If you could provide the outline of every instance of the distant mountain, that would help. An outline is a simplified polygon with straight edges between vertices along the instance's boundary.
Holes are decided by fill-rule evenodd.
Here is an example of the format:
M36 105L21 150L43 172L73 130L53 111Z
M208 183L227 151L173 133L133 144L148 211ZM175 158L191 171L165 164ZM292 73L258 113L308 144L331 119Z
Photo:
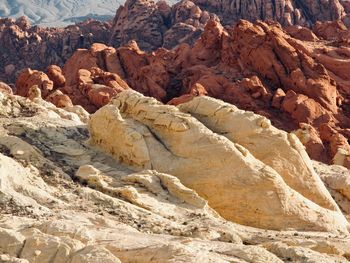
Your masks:
M64 26L85 20L88 18L93 18L101 20L106 20L114 17L117 8L125 2L121 0L0 0L0 17L12 17L16 18L24 15L28 17L32 23L44 26Z

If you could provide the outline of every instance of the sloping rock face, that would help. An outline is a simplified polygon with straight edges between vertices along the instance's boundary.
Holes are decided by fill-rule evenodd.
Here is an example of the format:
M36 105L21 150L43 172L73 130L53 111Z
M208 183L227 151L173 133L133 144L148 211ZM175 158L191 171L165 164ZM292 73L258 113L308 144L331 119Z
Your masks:
M129 87L147 96L151 96L163 102L176 105L189 99L194 96L205 95L220 99L237 106L241 109L253 111L271 119L274 125L289 132L293 130L306 147L311 158L322 162L343 165L350 168L350 147L348 142L350 134L350 84L348 76L349 49L344 41L347 31L340 31L336 36L327 36L327 23L316 25L314 31L300 27L288 27L285 32L279 24L258 22L254 24L244 20L226 29L215 19L210 19L206 25L205 30L198 41L191 47L185 43L172 50L159 49L151 53L143 52L135 41L116 49L100 44L94 44L90 50L79 50L67 62L62 72L66 80L65 86L59 90L70 97L74 104L81 105L90 112L94 112L109 101L112 96ZM99 92L98 86L91 90L93 84L105 85Z
M350 170L340 166L332 165L334 166L328 166L318 162L314 162L314 166L317 172L320 176L329 190L329 191L333 197L337 202L342 210L343 210L345 214L349 215L350 213Z
M165 106L153 99L147 98L132 90L128 90L119 94L112 102L95 113L90 122L90 130L92 142L113 155L119 160L138 169L153 169L177 176L186 186L196 190L198 194L209 201L209 205L227 219L241 224L264 228L281 230L291 228L302 230L330 230L335 227L344 230L348 228L348 224L342 215L318 176L313 170L311 162L298 139L292 135L285 134L272 127L267 119L240 111L236 108L215 100L199 98L185 105L183 109L198 116L198 120L180 112L175 106ZM242 137L234 134L235 128L231 126L225 128L219 124L228 122L241 126ZM281 147L274 147L274 151L266 152L263 147L275 144ZM116 141L114 136L121 138ZM221 136L221 131L227 138ZM305 197L311 198L312 202Z
M205 200L176 177L153 170L134 171L114 159L108 154L93 147L87 141L89 132L79 111L71 112L58 108L40 98L31 100L0 92L0 154L1 192L0 205L2 215L0 219L0 261L5 262L91 262L143 262L263 262L347 262L350 258L350 245L348 236L334 233L341 217L340 212L323 208L319 217L324 218L324 213L340 215L333 223L332 232L299 232L295 230L281 231L264 230L247 227L225 220L216 213ZM120 124L126 127L125 133L119 130L121 136L128 137L130 142L138 138L132 128L135 124L142 132L142 125L131 118L120 119ZM217 143L216 135L194 119L190 123L201 126L200 132L211 140L210 146ZM187 119L193 118L171 106L165 106L154 101L153 107L171 109ZM226 138L218 140L227 143L228 150L238 146ZM173 119L172 127L183 130L179 120ZM260 174L257 166L251 167L253 176ZM321 208L309 201L313 212ZM306 198L296 194L291 205L297 200ZM117 107L112 104L104 107L100 111ZM110 130L110 137L116 138L116 131ZM134 102L140 101L140 95L135 94ZM144 107L144 112L150 114L150 107ZM120 98L131 93L123 91ZM157 140L165 143L165 137ZM173 118L172 113L168 112L169 118ZM280 179L282 188L285 183ZM201 157L208 161L207 156Z

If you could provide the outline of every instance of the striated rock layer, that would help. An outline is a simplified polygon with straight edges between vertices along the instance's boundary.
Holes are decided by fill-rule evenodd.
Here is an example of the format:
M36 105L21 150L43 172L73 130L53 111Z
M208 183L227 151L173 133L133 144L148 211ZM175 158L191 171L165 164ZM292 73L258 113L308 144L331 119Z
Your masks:
M186 104L181 108L197 116L199 121L192 117L182 113L173 106L165 106L153 99L146 98L131 89L119 94L115 100L95 113L92 117L89 125L92 142L109 152L119 160L138 169L153 169L177 176L186 186L196 190L200 196L208 200L209 204L225 218L238 223L264 228L279 229L295 228L301 230L330 230L334 227L345 230L349 224L342 218L339 210L318 176L313 170L311 162L299 141L295 136L280 132L272 126L267 119L240 111L236 108L215 100L209 100L203 97ZM220 123L227 123L228 119L242 128L242 137L233 135L241 133L232 126L223 131ZM268 145L279 144L280 148L274 147L274 151L264 153L264 147ZM220 135L222 131L227 138ZM215 123L215 128L210 124ZM116 136L121 140L115 140ZM285 158L289 157L289 163Z
M239 110L222 102L204 97L196 99L179 107L184 111L197 102L202 106L192 116L184 113L174 106L165 105L128 89L120 93L112 103L103 107L93 115L89 125L92 139L100 148L86 142L90 136L85 117L78 108L68 110L58 108L36 96L29 99L0 92L0 172L1 176L0 193L0 262L85 262L131 262L135 263L160 262L259 262L263 263L280 262L347 262L350 258L350 239L346 228L348 224L313 169L294 135L289 135L295 143L284 149L279 149L278 153L298 151L303 155L298 159L293 159L293 166L308 167L309 172L305 177L305 182L315 193L313 201L299 193L303 189L277 170L279 158L270 166L267 161L255 157L254 147L249 149L242 146L245 141L238 137L222 136L218 130L214 132L209 129L211 119L222 116L222 120L232 115L239 119L246 129L247 137L254 142L259 138L267 143L282 140L281 135L288 137L286 133L273 128L265 118ZM346 172L337 181L330 179L346 168L314 163L332 194L344 212L348 201ZM231 214L231 219L253 225L264 223L268 229L259 229L245 226L223 219L211 206L218 194L222 196L223 204L228 196L237 198L227 206L215 206L220 213ZM252 191L245 201L241 199L239 190L232 187L243 185ZM276 213L274 219L269 222L261 216L268 212L268 205ZM250 205L269 199L258 211L249 210ZM96 130L112 143L106 146L103 140L97 140ZM184 174L173 175L161 173L161 169L171 172L186 170ZM121 151L121 162L115 159L118 153L109 151L118 147ZM200 197L195 190L184 186L191 183L195 187L200 185ZM300 232L295 229L317 229L323 232ZM110 119L109 129L96 126ZM214 116L210 113L214 104L221 107ZM221 184L224 188L212 188L215 182L220 184L219 180L225 180ZM208 109L208 117L203 119L203 109ZM31 93L41 90L37 87L29 89ZM274 231L270 229L288 228L284 231ZM222 153L221 161L214 155ZM282 157L280 166L286 166ZM281 225L282 220L286 220L286 226ZM172 160L165 165L164 160ZM133 164L128 167L122 163ZM236 209L236 216L231 210Z

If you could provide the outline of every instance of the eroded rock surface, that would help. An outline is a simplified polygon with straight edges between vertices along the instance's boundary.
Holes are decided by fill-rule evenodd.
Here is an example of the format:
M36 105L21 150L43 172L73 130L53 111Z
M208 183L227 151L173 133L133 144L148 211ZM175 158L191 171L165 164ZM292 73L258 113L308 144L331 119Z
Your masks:
M71 98L74 104L81 105L90 112L94 112L109 101L112 96L129 87L147 96L152 96L160 101L175 105L185 101L194 96L206 95L223 100L245 110L249 110L265 116L271 120L275 126L289 132L293 130L306 147L309 155L316 160L350 167L349 124L350 86L347 73L348 69L349 51L347 46L338 46L337 41L332 44L316 30L319 37L301 27L292 27L284 31L279 24L258 22L254 24L243 20L231 27L224 28L216 18L209 20L201 37L191 46L183 44L172 50L160 49L151 53L144 52L134 40L117 49L100 44L94 44L90 50L79 50L67 62L63 71L67 84L60 90ZM97 86L92 84L101 84L108 87Z
M147 98L132 90L121 92L110 104L102 108L93 115L89 124L92 142L111 154L121 161L138 169L152 169L177 176L188 187L192 188L226 219L246 225L279 230L291 227L301 230L330 230L336 225L347 232L348 224L312 167L311 162L298 139L290 135L277 132L265 118L240 112L235 108L217 101L203 98L193 102L193 108L185 104L184 109L198 116L198 120L179 111L176 107L163 105L154 99ZM241 136L229 133L235 130L232 126L223 131L219 121L240 125L245 134ZM275 147L273 153L264 152L262 144L281 144L280 148ZM242 121L228 119L239 115ZM314 201L313 202L302 196L300 192ZM114 140L115 135L121 140ZM272 157L266 158L266 153ZM202 120L201 112L205 116ZM291 161L287 161L288 154ZM213 112L218 114L212 117ZM308 192L311 187L313 192ZM202 121L207 127L198 121ZM317 222L312 218L318 218ZM274 141L274 137L279 137Z
M43 28L36 26L31 26L27 18L23 17L16 20L9 18L1 18L0 21L0 80L13 83L17 75L25 68L32 68L36 70L45 70L48 66L53 64L62 66L69 57L79 48L88 48L95 42L99 42L108 43L110 24L96 21L88 21L64 28Z
M18 73L25 68L31 68L37 70L43 70L52 64L62 66L73 53L79 48L88 48L95 42L111 45L116 48L127 43L131 40L136 40L143 51L153 51L161 47L172 49L182 43L193 44L200 36L210 18L218 17L224 25L232 25L241 19L245 19L254 22L258 20L271 20L279 22L284 26L294 25L311 26L319 22L334 21L321 24L317 31L328 37L336 35L338 39L346 39L346 24L350 26L347 1L332 0L320 1L297 1L293 0L283 1L261 0L257 1L227 0L218 1L214 0L182 0L170 7L166 1L155 2L151 0L127 0L124 5L120 6L113 21L105 23L91 20L64 28L47 28L35 26L31 26L28 19L23 17L16 20L4 18L0 20L0 80L13 83Z
M328 232L299 232L295 230L281 231L264 230L247 227L226 220L219 216L201 196L183 184L186 180L154 170L135 171L117 161L105 152L97 149L87 142L89 133L84 121L86 116L77 109L68 111L58 108L38 97L31 100L0 92L0 153L1 191L0 206L1 211L0 226L0 262L47 262L47 260L61 262L244 262L282 262L286 260L299 263L301 259L311 262L346 262L350 257L350 241L347 235ZM132 141L139 139L132 127L138 127L138 132L147 129L148 141L165 142L164 138L152 139L156 131L146 127L130 118L122 119L120 114L119 120L126 130L109 130L110 136L116 138L118 133ZM209 131L204 125L193 119L189 124L200 125L200 132L209 138L200 137L211 145L221 141L227 143L227 151L239 146ZM177 112L179 119L172 121L173 132L186 132L180 118L193 118L182 113L172 106L164 106L154 101L153 107L171 109ZM323 208L323 212L340 216L340 213ZM243 159L246 151L242 147L237 152ZM145 106L144 111L149 113L149 124L154 116ZM166 122L159 122L167 134ZM135 106L141 95L136 95L134 100ZM332 231L336 228L338 221L334 221ZM297 194L292 199L304 198ZM309 201L316 210L317 205ZM207 162L209 156L202 156ZM275 174L270 168L263 168ZM102 109L116 106L112 104ZM254 158L248 153L248 159ZM281 185L286 185L279 178ZM318 222L323 222L322 215Z

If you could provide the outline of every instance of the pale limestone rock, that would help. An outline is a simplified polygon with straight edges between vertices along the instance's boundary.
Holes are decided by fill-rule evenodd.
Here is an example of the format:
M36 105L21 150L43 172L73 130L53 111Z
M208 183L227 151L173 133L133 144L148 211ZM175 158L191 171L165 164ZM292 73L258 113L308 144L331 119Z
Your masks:
M121 261L110 252L106 249L102 247L88 246L89 247L85 247L82 251L79 251L75 256L74 254L71 260L70 263L121 263Z
M71 254L81 250L84 246L81 242L70 238L71 237L57 237L49 235L43 233L37 229L33 228L20 231L26 238L23 248L20 255L20 258L24 258L31 262L50 263L48 262L63 263L68 262Z
M224 136L233 142L244 146L253 156L272 168L281 175L284 181L292 188L310 200L323 207L334 210L339 209L319 177L314 170L311 161L299 140L294 136L272 126L269 120L262 116L241 110L235 106L213 98L204 96L200 96L178 106L181 111L189 113L214 132Z
M272 243L268 243L263 245L266 249L275 254L279 257L285 261L295 262L320 263L343 263L350 262L346 258L334 255L328 255L322 254L311 249L302 247L290 246L282 242L274 242Z
M200 262L259 262L263 263L282 262L292 255L295 262L321 262L325 259L342 261L350 259L350 240L349 236L330 233L262 230L235 224L222 218L193 190L184 186L180 180L171 175L152 170L136 172L126 167L104 152L87 145L88 131L79 119L70 119L63 114L57 114L55 108L50 105L37 103L15 96L4 95L0 101L0 179L4 179L1 186L5 193L0 195L0 262L22 263L63 262L125 262L129 263ZM186 130L192 126L182 125L181 119L173 126L176 131ZM126 119L139 127L150 134L149 128L131 119ZM236 144L243 156L251 156L248 150ZM287 245L271 249L265 244L282 243ZM218 142L210 136L210 148ZM77 175L83 183L69 178ZM208 129L203 126L203 131L208 137ZM285 205L295 204L286 199ZM167 141L162 137L162 143ZM221 139L230 143L226 138ZM119 134L117 129L114 134ZM234 147L230 146L227 151Z
M334 165L338 165L343 166L345 162L346 159L350 156L350 152L347 150L342 148L338 148L338 149L333 159L333 163Z
M87 123L89 121L90 117L90 115L82 106L78 105L73 105L75 106L67 106L63 109L69 112L77 114L82 122L85 123Z
M36 85L35 85L31 87L28 92L28 98L32 101L36 100L37 99L42 99L42 94L40 88Z
M2 228L0 228L0 253L3 253L8 255L17 257L19 254L24 244L25 238L24 236L19 233L15 232L15 231Z
M24 259L14 258L16 257L11 257L11 256L7 254L2 254L4 255L0 255L0 263L29 263L29 261Z
M41 213L50 212L47 208L41 205L41 204L46 202L55 201L54 197L50 195L51 189L44 183L42 179L36 176L12 159L4 155L0 154L0 188L1 198L3 201L11 199L18 203L20 205L27 207L31 210L35 210L36 213Z
M183 184L195 190L200 196L208 201L210 206L225 218L234 222L247 225L271 229L282 229L291 228L309 230L347 231L349 224L340 212L326 209L305 198L298 192L288 186L280 175L273 169L254 157L247 149L240 145L232 142L223 136L214 133L190 115L182 113L174 106L163 105L154 99L148 98L132 90L121 92L109 105L102 108L92 116L89 125L92 143L100 147L114 156L119 160L132 166L136 169L151 169L177 176Z
M318 162L314 162L314 166L316 170L322 179L332 195L346 215L350 217L350 170L342 166L335 165L329 166Z

